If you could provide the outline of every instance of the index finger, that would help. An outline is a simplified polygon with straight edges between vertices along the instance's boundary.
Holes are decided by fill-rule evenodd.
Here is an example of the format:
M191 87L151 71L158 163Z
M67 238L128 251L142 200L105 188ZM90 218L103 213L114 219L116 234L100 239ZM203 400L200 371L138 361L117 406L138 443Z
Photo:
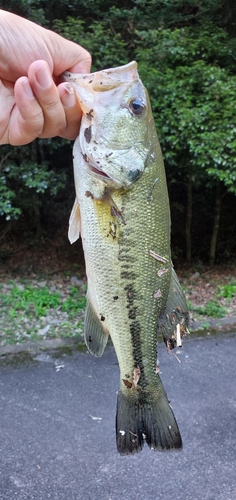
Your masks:
M57 77L67 70L72 72L85 73L89 73L91 68L91 56L89 52L85 49L79 45L71 41L65 39L59 35L53 32L49 32L52 40L52 44L50 48L51 53L53 62L53 74Z

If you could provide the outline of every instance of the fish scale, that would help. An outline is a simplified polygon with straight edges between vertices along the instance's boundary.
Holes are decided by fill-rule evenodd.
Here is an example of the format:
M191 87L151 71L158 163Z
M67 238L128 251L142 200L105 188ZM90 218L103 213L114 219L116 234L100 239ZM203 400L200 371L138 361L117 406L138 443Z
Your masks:
M160 193L160 189L157 185L155 196L152 202L148 202L148 193L152 184L152 179L149 170L153 169L153 175L156 175L156 165L150 162L145 171L141 179L137 182L135 193L123 199L122 203L125 207L124 214L126 221L126 225L123 229L122 233L121 240L117 242L119 246L129 250L126 254L127 261L129 264L129 272L133 272L135 276L131 283L136 296L134 299L133 308L137 307L136 319L139 323L141 329L148 333L142 336L142 340L136 348L138 351L136 363L141 364L141 358L149 356L152 352L154 363L151 369L154 377L156 359L155 350L157 339L157 318L164 305L168 293L170 276L164 275L162 280L157 275L157 270L159 263L150 257L149 253L152 248L155 248L157 252L163 253L163 246L168 247L165 240L169 237L164 233L162 238L155 230L154 220L156 220L156 216L165 210L162 203L157 204L156 199ZM125 366L122 370L122 356L125 364L125 351L122 350L122 339L124 335L121 334L121 344L116 348L120 353L121 361L120 365L122 378L124 374ZM162 297L158 300L154 298L154 294L157 288L162 288ZM128 276L124 272L123 284L122 288L126 287L130 284ZM132 346L135 340L135 331L132 336ZM125 306L127 308L127 298L124 296ZM167 222L164 219L163 230ZM129 329L133 322L129 320ZM139 207L134 212L135 204ZM114 338L114 345L116 342L116 338ZM161 200L164 193L162 192Z
M170 213L164 166L147 93L137 73L137 66L134 62L125 66L85 75L66 74L64 80L74 82L83 113L80 132L74 146L74 170L76 193L76 200L71 214L69 236L73 243L81 233L83 245L88 283L87 302L85 317L85 338L89 351L96 356L102 356L109 334L112 338L120 368L120 388L117 401L116 434L117 448L121 455L139 452L146 441L150 448L161 451L182 448L182 442L178 427L158 372L156 347L158 333L162 333L169 350L176 346L177 331L185 332L188 321L186 302L171 262L170 243Z

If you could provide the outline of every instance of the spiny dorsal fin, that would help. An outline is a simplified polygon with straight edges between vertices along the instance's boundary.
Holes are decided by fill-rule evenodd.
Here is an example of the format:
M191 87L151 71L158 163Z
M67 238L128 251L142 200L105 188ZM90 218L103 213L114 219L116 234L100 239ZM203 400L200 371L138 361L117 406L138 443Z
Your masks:
M105 327L103 323L103 316L99 319L89 299L87 299L87 303L86 307L85 316L84 329L85 341L89 351L94 355L99 357L103 354L108 338L109 334Z
M168 297L165 309L163 315L159 318L159 322L158 331L162 334L168 350L169 351L176 347L181 347L182 345L181 338L185 335L189 333L188 328L189 320L189 316L188 309L185 296L180 284L177 275L172 267L172 272Z

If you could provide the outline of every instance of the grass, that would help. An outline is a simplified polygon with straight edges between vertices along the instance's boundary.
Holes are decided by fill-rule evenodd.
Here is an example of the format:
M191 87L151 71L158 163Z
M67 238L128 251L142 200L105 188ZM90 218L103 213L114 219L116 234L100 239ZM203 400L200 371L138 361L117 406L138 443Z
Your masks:
M0 306L1 310L0 325L0 345L11 344L18 342L24 342L28 340L41 340L44 338L81 337L83 330L83 326L84 312L86 303L85 290L85 286L79 289L74 286L61 286L59 291L56 287L33 285L26 282L20 283L13 280L0 287Z
M15 318L19 314L23 313L29 315L31 318L33 314L38 318L46 315L48 309L57 308L60 304L60 295L58 292L54 292L50 291L47 287L41 288L26 287L20 288L18 286L14 286L9 292L8 294L1 292L0 295L0 302L2 306L9 308L9 314L11 319Z
M219 296L222 297L226 298L231 300L236 294L236 284L234 283L229 283L225 285L219 287Z
M86 297L80 295L77 288L72 286L70 289L70 294L64 301L61 308L63 312L64 311L74 316L78 311L85 308L86 304Z
M63 301L59 292L52 291L47 287L39 288L30 286L21 288L14 286L8 293L0 292L0 303L2 307L8 307L9 313L11 319L15 318L18 314L25 313L30 317L35 316L39 318L46 315L48 310L57 308L60 306L62 311L72 314L74 314L85 308L86 302L85 296L81 296L77 288L75 287L71 287L69 296Z
M224 317L227 313L227 309L223 306L216 300L212 300L207 302L204 306L200 306L194 307L192 303L188 301L188 305L189 309L197 313L202 316L205 316L215 318L220 318Z

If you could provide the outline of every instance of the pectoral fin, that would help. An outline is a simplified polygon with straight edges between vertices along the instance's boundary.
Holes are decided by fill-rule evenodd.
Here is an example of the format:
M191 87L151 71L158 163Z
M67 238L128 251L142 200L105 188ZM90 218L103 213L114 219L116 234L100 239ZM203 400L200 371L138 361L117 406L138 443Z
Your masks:
M73 243L79 238L80 234L81 223L80 220L80 207L76 198L75 200L70 217L69 222L69 226L68 237L71 244Z
M172 269L171 279L168 297L164 313L160 319L159 317L159 324L158 331L162 334L168 350L169 351L176 347L182 347L182 337L188 333L189 316L188 309L185 296L180 284L177 276L173 268Z
M103 353L108 339L109 333L105 327L104 322L105 318L101 315L101 318L98 317L89 299L88 298L86 307L85 316L84 329L85 341L89 351L94 355L100 357Z

